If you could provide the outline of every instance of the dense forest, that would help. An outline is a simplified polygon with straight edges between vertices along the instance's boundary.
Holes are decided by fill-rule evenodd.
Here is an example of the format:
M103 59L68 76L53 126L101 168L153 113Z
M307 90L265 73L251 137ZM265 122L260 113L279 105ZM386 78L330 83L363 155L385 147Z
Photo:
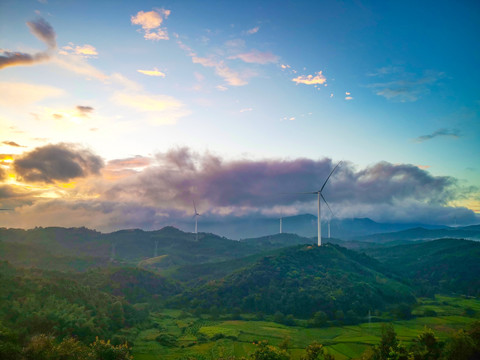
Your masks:
M0 229L0 285L0 359L129 359L138 334L146 329L157 329L156 342L168 347L179 346L172 333L154 321L154 314L161 309L176 309L199 318L193 322L202 324L203 319L245 319L270 321L290 326L321 328L361 323L367 321L386 322L415 318L419 297L433 297L437 294L451 294L455 296L476 296L480 295L479 268L480 244L470 240L448 239L407 243L400 245L382 243L359 247L354 243L335 239L321 247L312 246L311 240L294 235L280 234L262 238L234 241L211 234L200 234L197 242L194 235L170 227L154 232L132 230L103 234L88 229L40 228L29 230ZM449 338L440 340L428 329L413 343L406 345L396 340L392 329L385 327L381 343L368 349L363 355L363 359L471 359L478 355L480 326L475 324L468 328L451 333ZM254 359L289 359L288 346L277 347L258 340L257 348L248 356ZM333 359L319 344L313 344L305 349L305 359ZM476 316L476 311L467 309L466 313ZM424 311L427 316L435 316L434 312ZM358 250L350 250L338 244L349 246ZM199 342L203 337L195 333ZM233 335L221 335L220 339Z

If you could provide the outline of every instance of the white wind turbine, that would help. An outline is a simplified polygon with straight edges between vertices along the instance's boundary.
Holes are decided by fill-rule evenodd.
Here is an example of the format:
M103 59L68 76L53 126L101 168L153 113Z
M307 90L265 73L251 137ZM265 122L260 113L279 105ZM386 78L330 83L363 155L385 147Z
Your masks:
M201 216L197 211L194 199L193 202L194 209L195 227L195 238L197 242L198 240L198 216Z
M283 213L281 213L281 215L279 219L279 233L282 234L282 227L283 217Z
M329 179L333 173L341 163L341 160L333 169L323 184L320 190L314 192L310 192L302 193L300 194L316 194L318 198L318 203L317 208L318 212L317 219L318 243L318 247L322 245L321 228L321 199L323 199L330 210L331 212L331 210L327 202L322 193L322 192L326 185Z

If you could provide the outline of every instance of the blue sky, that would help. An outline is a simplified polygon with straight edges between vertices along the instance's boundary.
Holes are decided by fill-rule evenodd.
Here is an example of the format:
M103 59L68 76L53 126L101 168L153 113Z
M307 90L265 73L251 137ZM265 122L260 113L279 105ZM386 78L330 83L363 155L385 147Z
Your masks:
M1 207L16 209L5 215L0 222L17 226L85 225L107 230L128 226L154 228L189 213L193 197L210 216L270 216L280 211L290 214L315 211L314 202L307 200L249 201L225 203L206 190L220 173L234 179L240 169L252 188L241 189L246 197L257 197L255 181L271 184L292 171L283 187L293 191L305 176L312 176L304 186L321 184L331 168L342 159L344 164L329 195L339 215L369 217L382 221L414 221L451 223L453 218L463 218L464 223L476 222L475 212L480 212L478 155L480 151L478 46L480 7L475 1L396 2L272 1L225 2L221 1L4 1L0 2L0 112L2 168ZM379 191L369 183L396 184L382 187L383 201L370 201L362 196L348 199L343 195L356 186L361 191ZM121 223L110 214L133 214L144 214L146 220ZM98 211L96 223L78 209L80 203L86 212ZM165 180L172 167L184 175L180 178ZM302 159L312 160L316 171L306 171ZM56 213L72 211L76 216L59 220ZM272 173L251 170L260 166L276 168ZM222 165L212 171L212 161Z

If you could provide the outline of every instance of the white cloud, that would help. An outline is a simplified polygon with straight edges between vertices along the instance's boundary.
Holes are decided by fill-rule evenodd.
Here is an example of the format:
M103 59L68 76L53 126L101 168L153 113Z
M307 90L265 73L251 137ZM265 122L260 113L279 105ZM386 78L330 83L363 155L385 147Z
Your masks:
M261 52L257 50L254 49L249 52L236 55L229 57L231 59L240 59L245 62L248 63L256 63L260 64L275 63L278 61L278 56L277 56L270 52Z
M193 63L200 64L205 67L212 67L215 69L215 73L219 76L223 78L229 85L234 86L242 86L248 84L245 78L246 76L239 73L235 71L230 68L222 61L218 61L212 58L205 58L194 56L192 56Z
M56 57L52 58L52 62L59 66L77 74L85 76L88 78L94 78L101 81L106 81L109 77L103 73L99 70L93 66L87 63L82 57L75 55L67 55L69 56Z
M257 26L253 28L246 31L247 34L250 35L254 34L258 32L260 28L261 27Z

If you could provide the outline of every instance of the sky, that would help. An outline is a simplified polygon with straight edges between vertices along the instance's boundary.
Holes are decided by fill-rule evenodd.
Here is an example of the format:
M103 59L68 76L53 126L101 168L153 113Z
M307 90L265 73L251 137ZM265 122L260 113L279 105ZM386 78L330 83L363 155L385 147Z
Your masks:
M221 220L316 213L316 197L294 193L318 191L334 167L341 162L323 191L332 211L323 206L323 218L369 217L374 221L458 225L480 223L480 74L479 70L480 4L476 1L183 1L0 0L0 209L0 226L26 228L38 226L84 226L106 232L126 228L157 229L194 216L193 201L204 218Z

